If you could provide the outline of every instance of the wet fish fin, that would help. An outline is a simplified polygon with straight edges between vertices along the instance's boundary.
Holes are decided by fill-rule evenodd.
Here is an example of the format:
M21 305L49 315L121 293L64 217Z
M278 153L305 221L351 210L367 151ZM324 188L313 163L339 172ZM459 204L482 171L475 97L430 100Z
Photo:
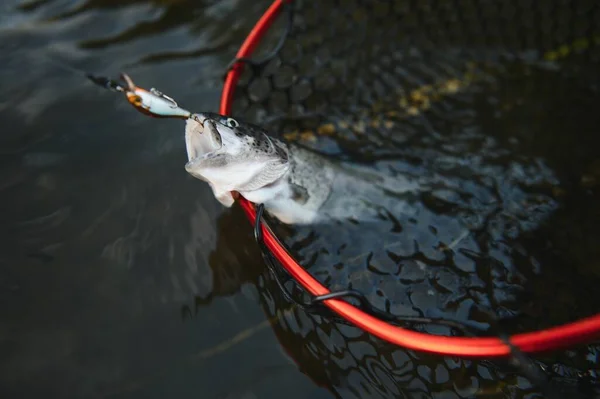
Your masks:
M289 163L280 159L275 159L273 160L265 161L260 169L257 173L250 175L251 174L246 175L247 177L243 183L236 186L235 189L238 191L251 191L259 189L273 183L285 175L289 168Z
M290 182L290 186L292 191L292 198L293 200L301 205L304 205L309 200L310 196L306 188Z
M211 188L216 199L223 205L228 208L232 206L235 201L230 191L226 191L218 190L211 184L210 183Z

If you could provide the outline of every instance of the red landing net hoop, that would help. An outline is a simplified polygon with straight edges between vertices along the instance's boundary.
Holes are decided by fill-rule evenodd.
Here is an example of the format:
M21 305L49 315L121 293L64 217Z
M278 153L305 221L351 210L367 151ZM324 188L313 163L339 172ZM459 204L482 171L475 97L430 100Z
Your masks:
M366 331L386 341L409 349L442 355L478 358L494 358L505 357L510 354L510 348L499 338L448 337L421 333L391 325L366 313L352 305L339 299L324 300L324 304L343 318ZM600 314L564 325L540 331L518 334L510 337L511 343L525 353L535 353L568 348L600 338ZM294 260L266 225L261 224L264 241L267 247L288 272L310 293L316 296L331 293ZM236 58L250 57L261 39L279 14L286 0L275 0L262 16L251 31L237 53ZM227 74L222 93L220 108L220 114L229 115L232 104L235 88L245 64L239 62ZM238 201L244 210L250 222L254 224L256 217L254 205L240 195Z

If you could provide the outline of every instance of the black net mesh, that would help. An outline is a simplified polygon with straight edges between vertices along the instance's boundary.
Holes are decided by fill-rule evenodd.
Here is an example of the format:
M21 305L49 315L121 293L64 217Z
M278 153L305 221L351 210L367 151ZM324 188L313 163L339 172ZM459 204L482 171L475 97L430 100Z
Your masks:
M287 7L293 11L291 28L284 12L252 58L259 62L247 65L236 90L232 115L270 127L271 132L299 146L309 147L334 159L359 164L389 178L407 176L428 189L407 201L409 211L394 209L394 196L381 200L381 223L370 225L347 223L315 227L288 227L269 220L275 232L298 261L331 290L354 289L364 293L372 305L393 315L436 317L467 322L486 330L495 319L506 320L504 327L510 333L529 331L563 323L594 314L599 309L600 259L597 228L599 221L600 167L597 107L600 87L600 5L594 1L534 1L417 0L409 1L294 1ZM539 397L539 390L504 365L435 357L391 347L354 328L295 309L290 310L269 276L262 291L267 311L279 319L276 331L309 375L344 397L501 397ZM593 394L597 384L598 347L592 345L538 359L550 376L561 383L566 395ZM457 334L448 327L421 325L414 328L438 334Z

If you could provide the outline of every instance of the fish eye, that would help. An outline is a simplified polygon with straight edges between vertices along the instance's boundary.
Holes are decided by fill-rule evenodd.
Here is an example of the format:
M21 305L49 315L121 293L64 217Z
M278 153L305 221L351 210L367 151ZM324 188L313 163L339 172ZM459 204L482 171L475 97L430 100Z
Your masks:
M239 125L239 124L235 119L231 118L227 118L226 123L227 126L233 128L238 127Z

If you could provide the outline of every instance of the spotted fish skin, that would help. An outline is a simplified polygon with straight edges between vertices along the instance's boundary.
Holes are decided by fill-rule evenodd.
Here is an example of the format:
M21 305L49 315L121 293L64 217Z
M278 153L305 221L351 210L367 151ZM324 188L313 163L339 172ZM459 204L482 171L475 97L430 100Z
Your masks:
M383 197L384 185L403 191L415 189L413 185L396 180L391 181L361 168L340 164L314 152L270 136L266 130L258 126L214 113L193 114L187 122L185 131L188 160L186 170L193 176L208 183L217 199L226 207L230 207L234 201L231 192L236 191L251 202L264 204L267 212L285 224L313 224L342 219L366 220L376 218L379 199Z

